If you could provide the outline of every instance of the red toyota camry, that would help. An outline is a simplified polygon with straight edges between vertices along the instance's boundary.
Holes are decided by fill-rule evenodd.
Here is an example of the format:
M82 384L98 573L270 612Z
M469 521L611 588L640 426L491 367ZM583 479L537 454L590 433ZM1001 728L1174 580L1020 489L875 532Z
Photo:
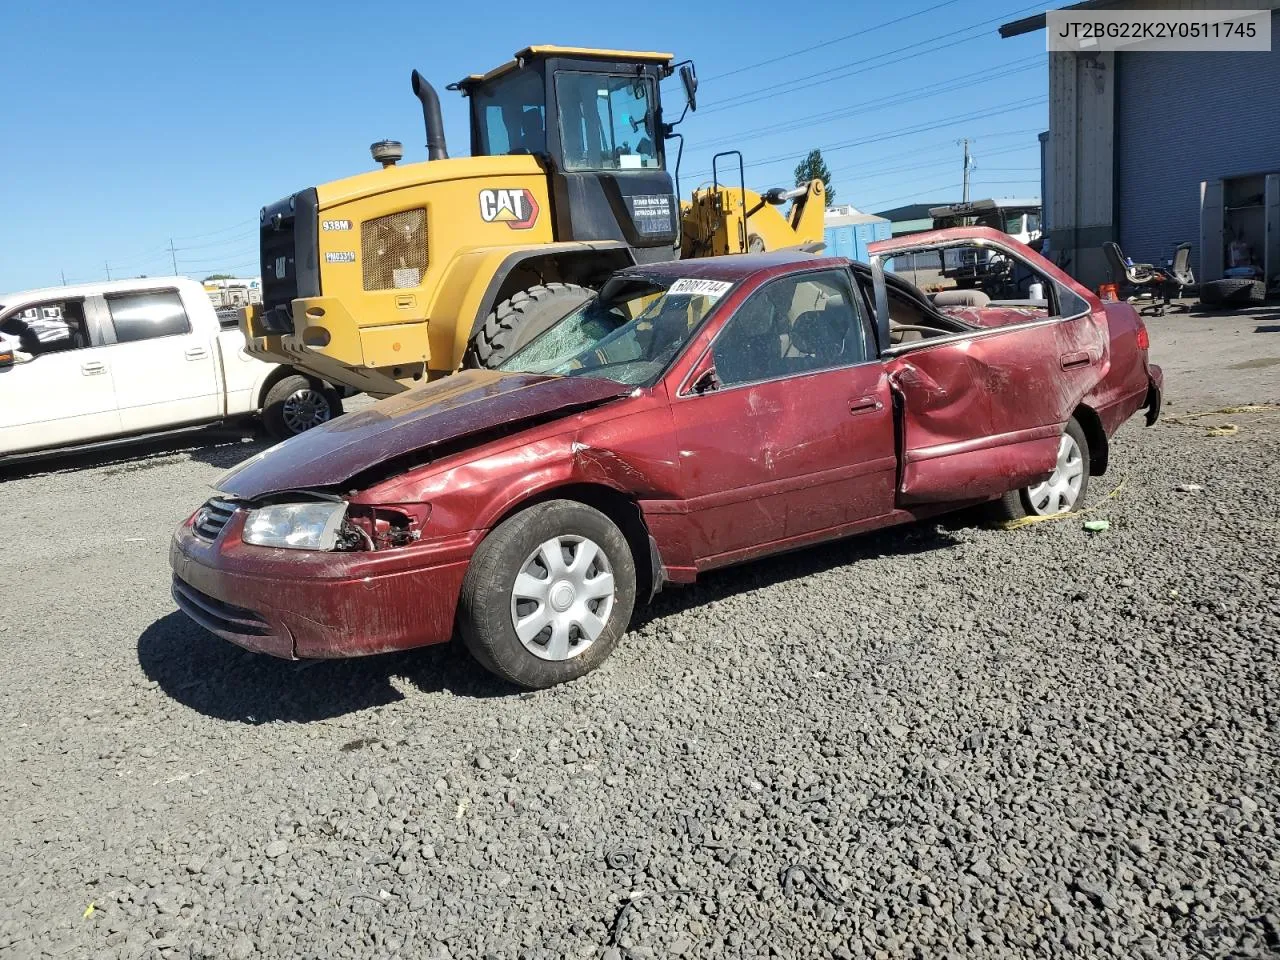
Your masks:
M217 483L218 493L179 527L172 542L173 594L180 608L214 634L252 650L288 658L348 657L444 642L457 631L480 663L515 684L536 689L577 677L596 667L624 635L636 600L723 565L985 502L1006 516L1068 512L1084 502L1090 477L1106 470L1109 439L1123 421L1145 407L1149 424L1158 416L1162 378L1147 360L1147 332L1129 304L1105 303L1017 241L985 228L958 228L886 242L869 265L795 254L769 254L635 266L612 275L597 297L529 341L499 369L467 371L407 392L293 438L238 465Z

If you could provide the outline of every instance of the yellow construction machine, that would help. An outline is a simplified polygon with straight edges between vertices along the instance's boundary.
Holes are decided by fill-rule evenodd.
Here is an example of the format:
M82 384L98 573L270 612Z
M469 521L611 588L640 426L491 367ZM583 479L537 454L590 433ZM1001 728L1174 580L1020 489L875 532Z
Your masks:
M400 165L404 148L396 141L379 141L370 148L379 169L298 192L261 210L260 236L263 303L246 310L242 322L250 353L380 397L467 366L491 367L584 301L611 271L631 264L784 248L821 249L825 200L820 179L793 190L754 191L720 182L717 154L714 180L682 204L677 187L683 138L673 129L696 104L697 79L691 61L675 64L668 53L532 46L486 74L469 76L448 88L467 96L471 110L471 157L448 159L437 92L414 70L411 85L424 110L428 160ZM678 70L686 97L685 109L674 122L664 121L659 84ZM667 144L678 139L674 180L668 170Z

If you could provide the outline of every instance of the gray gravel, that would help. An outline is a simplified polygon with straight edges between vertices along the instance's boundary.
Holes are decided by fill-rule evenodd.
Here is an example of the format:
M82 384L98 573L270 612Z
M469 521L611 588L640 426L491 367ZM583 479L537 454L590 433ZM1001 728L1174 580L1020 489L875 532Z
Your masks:
M539 694L512 694L451 647L368 660L299 666L243 653L189 625L168 599L168 534L206 496L205 483L258 446L225 432L23 469L0 489L0 658L0 957L449 957L697 957L1280 956L1280 881L1277 660L1280 629L1280 416L1236 415L1238 435L1209 439L1198 426L1125 427L1094 503L1127 473L1126 489L1097 509L1112 529L1090 536L1074 520L1007 532L935 523L763 561L662 596L597 674ZM1280 350L1279 333L1254 338L1232 363ZM1231 396L1236 402L1280 400L1273 385ZM1157 352L1169 346L1182 319L1153 330ZM1214 389L1232 392L1219 368Z

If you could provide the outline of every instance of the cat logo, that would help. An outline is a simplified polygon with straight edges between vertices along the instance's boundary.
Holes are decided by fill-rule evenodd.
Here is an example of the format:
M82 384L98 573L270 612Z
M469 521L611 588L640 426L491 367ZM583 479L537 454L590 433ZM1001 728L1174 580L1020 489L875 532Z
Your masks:
M504 222L510 229L517 230L527 229L533 226L539 213L539 207L531 191L523 188L511 189L484 189L479 192L479 203L482 219L486 222Z

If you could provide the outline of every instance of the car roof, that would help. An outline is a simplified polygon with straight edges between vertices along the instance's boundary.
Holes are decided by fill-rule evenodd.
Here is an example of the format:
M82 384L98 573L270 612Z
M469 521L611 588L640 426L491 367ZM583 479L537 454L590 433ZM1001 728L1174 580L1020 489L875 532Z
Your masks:
M677 260L635 265L619 271L620 275L631 273L660 277L741 281L760 273L769 272L785 273L788 266L798 270L833 266L846 267L850 261L839 257L822 257L796 250L780 250L766 253L741 254L686 260Z

